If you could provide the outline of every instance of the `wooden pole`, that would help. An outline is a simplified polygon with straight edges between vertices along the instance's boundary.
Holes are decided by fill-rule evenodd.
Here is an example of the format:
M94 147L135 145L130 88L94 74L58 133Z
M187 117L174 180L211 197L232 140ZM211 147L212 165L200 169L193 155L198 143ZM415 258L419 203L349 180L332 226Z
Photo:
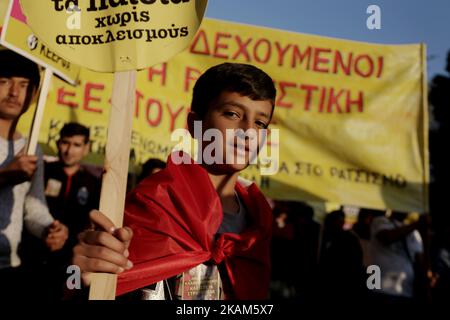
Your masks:
M136 81L136 71L115 72L112 96L112 103L108 129L108 133L100 202L100 211L109 217L116 227L122 227L125 200L131 136L133 108L134 104ZM91 300L115 300L117 276L113 274L103 273L93 273L92 277L89 298Z
M26 148L26 155L32 155L36 154L37 145L38 141L41 124L50 85L53 73L48 67L45 70L44 78L39 97L36 109L33 118L32 124L30 129L29 136Z

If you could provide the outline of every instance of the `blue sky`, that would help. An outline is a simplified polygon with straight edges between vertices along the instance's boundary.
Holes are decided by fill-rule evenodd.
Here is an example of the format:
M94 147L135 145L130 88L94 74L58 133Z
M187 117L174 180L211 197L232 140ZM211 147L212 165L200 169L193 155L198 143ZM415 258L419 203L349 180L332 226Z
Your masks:
M428 76L431 77L437 73L444 73L446 54L450 49L450 0L307 0L209 0L206 16L207 17L304 33L321 35L367 42L391 44L399 44L423 42L427 44L428 51ZM370 4L378 5L381 10L381 30L369 30L366 26L367 15L366 10Z

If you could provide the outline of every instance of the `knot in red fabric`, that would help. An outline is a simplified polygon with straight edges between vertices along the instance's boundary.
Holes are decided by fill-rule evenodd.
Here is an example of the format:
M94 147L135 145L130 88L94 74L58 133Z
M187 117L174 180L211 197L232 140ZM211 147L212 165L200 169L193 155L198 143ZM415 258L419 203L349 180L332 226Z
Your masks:
M211 258L213 262L217 265L221 263L232 254L233 249L234 245L234 241L227 240L222 237L220 237L216 242L211 252Z

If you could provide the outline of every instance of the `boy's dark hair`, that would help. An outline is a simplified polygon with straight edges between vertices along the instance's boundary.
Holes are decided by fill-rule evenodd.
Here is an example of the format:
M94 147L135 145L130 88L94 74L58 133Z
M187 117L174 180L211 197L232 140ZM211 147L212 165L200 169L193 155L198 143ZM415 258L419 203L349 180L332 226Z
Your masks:
M27 94L22 112L23 113L27 110L32 100L34 91L39 87L40 79L40 75L39 68L36 63L10 50L0 50L0 77L4 78L19 77L28 78L30 82L27 90Z
M200 76L195 85L193 91L193 97L191 106L191 110L197 114L202 120L207 112L211 102L219 96L224 91L235 92L255 100L270 100L274 108L275 102L276 90L273 81L270 76L260 69L254 66L248 64L234 63L224 63L210 68Z
M60 140L64 137L71 137L77 135L85 136L84 137L85 144L89 142L90 132L89 128L86 127L78 123L74 122L69 122L71 123L66 123L63 127L60 132Z
M10 50L0 50L0 60L1 64L0 71L0 77L8 78L15 77L21 77L26 78L30 80L30 86L35 89L39 86L40 80L40 74L39 69L36 63Z

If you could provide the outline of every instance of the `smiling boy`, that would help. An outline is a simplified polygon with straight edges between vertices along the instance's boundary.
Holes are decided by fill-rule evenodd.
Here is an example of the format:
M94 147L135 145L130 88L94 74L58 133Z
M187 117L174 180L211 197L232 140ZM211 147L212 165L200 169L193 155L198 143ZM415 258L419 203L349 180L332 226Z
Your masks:
M180 156L186 158L187 154L174 153L169 157L167 168L144 180L127 197L125 211L124 228L115 229L111 221L98 211L91 212L91 220L97 227L97 231L87 231L80 235L80 243L75 247L73 262L81 268L85 284L89 283L88 272L102 272L119 273L117 295L132 292L138 293L140 298L179 299L267 299L270 274L269 251L272 217L270 207L256 185L238 180L239 173L248 166L254 151L251 145L261 146L263 129L267 128L272 118L276 92L272 79L261 70L251 65L232 63L226 63L209 68L197 81L193 91L192 110L188 116L189 132L194 136L194 123L201 120L203 135L210 130L222 133L219 141L201 141L200 151L205 150L211 143L215 144L213 157L222 161L204 161L198 164L189 159L179 164L175 159ZM246 134L226 140L227 130L241 131ZM245 161L235 161L241 157Z

